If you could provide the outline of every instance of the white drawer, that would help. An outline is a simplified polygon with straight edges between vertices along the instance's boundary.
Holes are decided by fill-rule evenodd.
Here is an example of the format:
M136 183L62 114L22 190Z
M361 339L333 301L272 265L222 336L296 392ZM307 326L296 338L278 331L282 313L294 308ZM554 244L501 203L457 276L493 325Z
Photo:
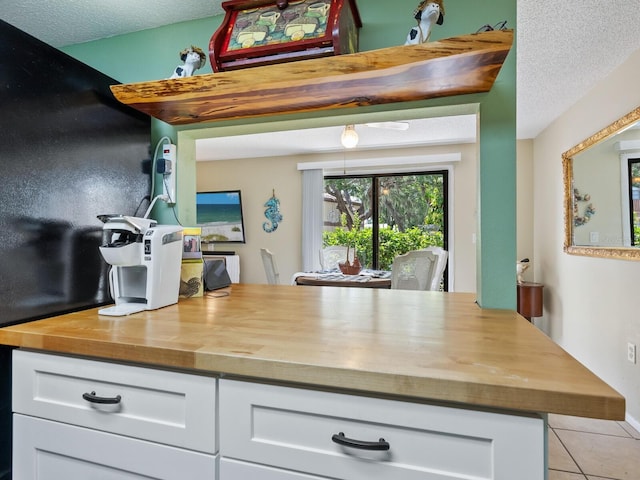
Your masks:
M297 472L289 471L276 468L228 459L222 459L220 463L219 478L226 480L325 480L324 477L319 477Z
M208 377L33 352L17 350L13 352L13 411L33 416L209 453L216 453L216 379ZM98 397L117 402L113 404L103 404L83 398L93 392Z
M220 384L220 458L241 460L345 480L452 480L456 479L539 480L545 477L545 420L539 417L501 414L465 409L378 399L221 379ZM348 438L372 442L383 438L390 446L389 450L374 451L342 446L331 440L341 432Z
M216 456L119 436L84 428L15 414L14 423L13 478L23 480L90 480L122 480L147 479L178 480L193 479L216 480Z

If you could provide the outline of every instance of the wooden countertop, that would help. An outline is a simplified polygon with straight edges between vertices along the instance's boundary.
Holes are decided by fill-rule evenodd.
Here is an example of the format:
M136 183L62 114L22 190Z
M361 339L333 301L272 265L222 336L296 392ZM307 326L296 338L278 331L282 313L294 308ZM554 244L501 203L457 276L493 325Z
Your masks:
M514 311L481 309L474 303L474 294L326 287L279 286L238 284L232 286L228 297L181 299L177 305L124 317L100 317L94 309L8 327L0 329L0 343L19 347L254 378L377 394L535 412L546 412L618 420L624 420L625 399Z

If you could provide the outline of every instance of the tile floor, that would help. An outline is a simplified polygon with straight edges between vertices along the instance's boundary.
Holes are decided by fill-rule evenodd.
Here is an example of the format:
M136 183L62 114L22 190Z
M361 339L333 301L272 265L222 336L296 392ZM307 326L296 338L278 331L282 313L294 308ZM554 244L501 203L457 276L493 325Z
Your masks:
M640 480L640 433L626 422L618 422L557 415L549 415L549 471L548 480Z

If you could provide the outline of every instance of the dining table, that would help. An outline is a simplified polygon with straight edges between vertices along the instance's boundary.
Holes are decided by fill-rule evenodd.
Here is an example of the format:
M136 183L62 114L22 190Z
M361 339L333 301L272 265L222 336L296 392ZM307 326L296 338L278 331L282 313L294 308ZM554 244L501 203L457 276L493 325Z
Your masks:
M359 274L353 275L342 274L341 272L318 273L312 272L304 272L294 275L293 283L297 285L316 286L350 287L363 288L370 288L391 289L391 272L383 271L365 271Z

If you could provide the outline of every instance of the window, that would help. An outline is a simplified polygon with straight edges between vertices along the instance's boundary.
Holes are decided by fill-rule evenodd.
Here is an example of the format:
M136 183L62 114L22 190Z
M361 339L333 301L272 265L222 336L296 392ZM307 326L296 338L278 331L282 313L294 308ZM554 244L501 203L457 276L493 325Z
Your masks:
M413 250L434 246L439 246L448 250L447 225L448 170L390 175L326 176L324 182L324 219L323 246L336 245L356 246L360 261L367 268L389 270L395 256Z
M629 158L628 161L629 196L630 228L631 245L636 246L640 245L640 158Z

